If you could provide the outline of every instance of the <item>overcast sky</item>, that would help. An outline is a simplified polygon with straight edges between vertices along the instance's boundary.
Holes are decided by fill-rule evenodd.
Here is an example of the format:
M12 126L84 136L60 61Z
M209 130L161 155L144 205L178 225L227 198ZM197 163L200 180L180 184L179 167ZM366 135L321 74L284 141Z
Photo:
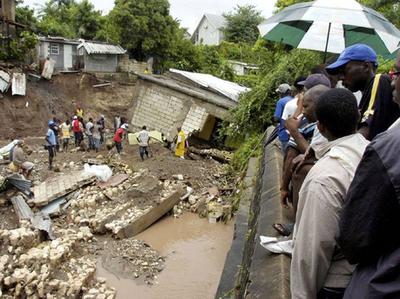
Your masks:
M269 17L272 13L276 0L169 0L171 7L171 15L175 18L180 20L182 27L189 28L189 32L192 33L195 29L202 16L204 13L219 14L230 11L237 5L243 5L250 4L256 6L257 9L261 11L264 17ZM101 10L106 14L114 5L114 0L91 0L97 9ZM38 8L46 2L46 0L24 0L24 3L34 8Z

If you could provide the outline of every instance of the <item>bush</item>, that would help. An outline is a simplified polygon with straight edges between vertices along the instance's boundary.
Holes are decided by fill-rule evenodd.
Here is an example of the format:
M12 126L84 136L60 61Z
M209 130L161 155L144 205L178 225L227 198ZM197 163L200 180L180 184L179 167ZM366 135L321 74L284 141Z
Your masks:
M288 53L282 52L280 54L274 54L280 56L276 64L272 64L266 69L262 69L260 78L256 86L249 92L241 95L238 106L232 109L230 117L223 128L223 133L232 136L237 136L254 133L261 133L267 126L272 124L272 119L276 101L278 97L275 91L278 85L284 83L292 84L297 76L303 75L307 75L314 66L320 62L322 63L322 54L311 51L295 49Z
M261 155L262 151L262 146L264 138L264 134L254 134L246 139L242 144L240 148L235 152L233 157L229 165L229 173L234 174L235 176L243 174L247 167L249 159L252 157L257 157Z

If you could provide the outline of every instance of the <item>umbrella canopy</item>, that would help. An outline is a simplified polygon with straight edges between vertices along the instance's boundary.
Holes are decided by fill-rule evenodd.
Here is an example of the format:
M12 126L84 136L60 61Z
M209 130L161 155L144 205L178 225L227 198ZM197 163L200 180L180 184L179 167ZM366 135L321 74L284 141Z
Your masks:
M284 43L299 48L336 53L340 53L348 46L358 43L363 43L369 45L380 55L387 57L397 49L400 43L400 31L383 16L377 12L367 7L363 6L356 1L352 0L318 0L316 1L296 4L286 8L259 25L259 29L263 37L268 40Z

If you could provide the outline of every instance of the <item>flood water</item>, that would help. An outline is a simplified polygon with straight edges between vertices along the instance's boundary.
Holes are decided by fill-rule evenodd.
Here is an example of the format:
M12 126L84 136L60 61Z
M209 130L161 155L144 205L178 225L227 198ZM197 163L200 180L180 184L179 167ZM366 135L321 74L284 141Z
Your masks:
M117 298L124 299L144 299L148 298L177 299L183 298L188 299L213 299L217 289L227 253L231 245L233 234L233 223L232 219L228 224L209 224L207 219L201 219L196 214L186 213L178 219L169 216L163 218L144 232L135 237L142 240L166 257L165 268L159 275L155 285L149 286L132 280L120 278L113 274L106 271L99 262L97 273L98 276L107 278L108 284L117 289Z

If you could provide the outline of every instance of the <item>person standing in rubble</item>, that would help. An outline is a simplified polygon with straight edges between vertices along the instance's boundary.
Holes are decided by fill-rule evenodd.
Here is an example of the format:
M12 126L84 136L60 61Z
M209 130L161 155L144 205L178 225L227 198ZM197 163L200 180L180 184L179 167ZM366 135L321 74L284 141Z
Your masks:
M176 143L175 152L175 156L179 157L182 159L184 159L186 143L186 138L185 134L180 127L177 128L178 133Z
M103 144L105 141L105 116L103 115L101 115L99 120L98 121L99 126L100 124L99 130L100 128L100 144Z
M76 116L79 118L83 118L84 114L84 110L79 106L77 106L76 112Z
M127 132L128 128L128 124L123 124L120 128L119 127L115 133L113 140L117 150L118 154L120 154L121 153L123 148L122 147L122 141L124 136Z
M88 145L89 151L95 149L93 137L93 127L94 129L93 119L91 118L89 118L89 120L86 124L86 134L88 137Z
M75 146L77 147L79 143L79 130L80 126L79 125L79 121L77 116L75 116L73 117L72 126L72 130L74 134Z
M100 120L96 122L93 127L93 145L96 152L98 152L100 148L101 140L101 132L102 124Z
M71 125L69 120L68 119L63 123L61 124L59 128L60 128L62 135L62 150L64 151L68 151L68 148L69 142L71 135Z
M148 159L149 157L149 151L148 153L149 147L149 140L150 138L149 133L147 130L146 126L143 126L142 129L143 130L139 132L137 139L139 143L139 153L142 160L143 161L144 159L145 154Z
M120 128L122 123L121 122L121 118L118 114L114 119L114 132L115 132Z
M53 169L52 168L53 160L56 154L56 147L57 143L56 140L56 136L54 132L53 128L55 125L54 121L49 121L48 124L48 130L45 138L46 144L45 146L48 151L49 155L49 170Z

